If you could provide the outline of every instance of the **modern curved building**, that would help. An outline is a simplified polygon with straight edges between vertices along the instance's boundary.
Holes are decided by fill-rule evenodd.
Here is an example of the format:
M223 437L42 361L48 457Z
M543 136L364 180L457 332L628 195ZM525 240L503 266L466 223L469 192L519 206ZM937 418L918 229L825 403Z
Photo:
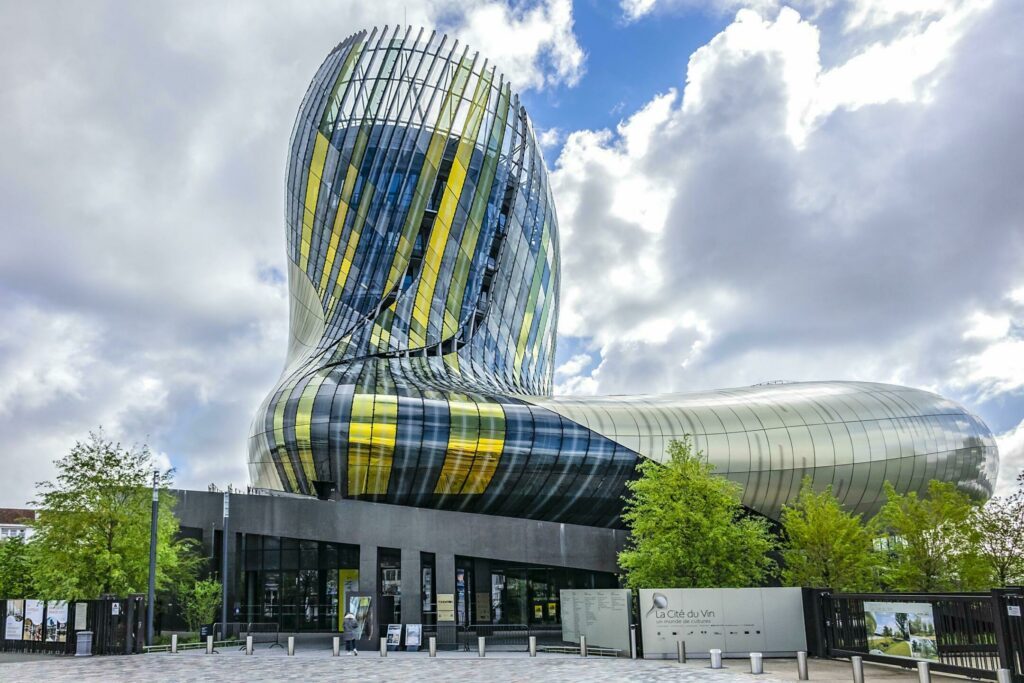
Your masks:
M951 482L980 499L992 493L998 457L989 429L964 409L934 394L898 386L853 382L773 384L692 394L571 398L551 396L559 291L558 224L544 162L526 111L507 80L482 56L443 35L393 27L354 34L329 53L302 99L292 136L287 172L286 219L291 306L290 341L285 370L255 415L249 444L250 476L261 495L230 495L230 539L223 538L222 494L181 491L180 522L233 577L227 591L241 621L276 621L282 629L337 631L339 615L368 599L366 646L375 646L387 623L525 624L558 630L561 589L616 586L617 554L627 539L619 519L623 496L641 458L663 459L668 441L688 435L722 475L740 483L747 508L775 518L808 474L819 487L830 483L847 507L870 515L879 508L886 479L901 491L922 491L932 477Z
M882 483L888 479L899 491L923 491L931 478L952 482L978 498L991 495L997 468L997 451L987 426L959 406L932 393L890 385L844 382L774 384L685 395L567 398L550 396L558 312L559 260L557 219L543 159L526 111L507 81L483 56L443 36L397 29L355 34L333 49L310 84L294 125L287 175L286 215L291 303L291 339L285 372L256 414L250 444L250 472L257 487L309 494L335 491L343 498L597 526L614 526L638 458L663 458L668 440L689 435L719 473L742 484L744 505L772 518L793 498L806 474L819 486L830 484L847 507L871 515L883 504Z

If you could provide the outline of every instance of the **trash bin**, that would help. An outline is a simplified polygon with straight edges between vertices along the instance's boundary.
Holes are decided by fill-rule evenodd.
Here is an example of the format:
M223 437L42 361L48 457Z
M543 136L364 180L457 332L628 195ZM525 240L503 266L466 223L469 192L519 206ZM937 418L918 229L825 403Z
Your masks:
M78 631L76 634L76 651L75 656L92 656L93 631Z

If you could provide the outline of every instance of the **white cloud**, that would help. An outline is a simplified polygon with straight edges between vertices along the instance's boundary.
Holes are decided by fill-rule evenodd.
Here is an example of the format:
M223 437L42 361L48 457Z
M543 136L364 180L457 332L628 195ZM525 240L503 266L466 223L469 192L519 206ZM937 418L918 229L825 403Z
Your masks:
M888 15L866 2L816 6L802 17L792 10L740 11L733 22L692 56L681 92L659 94L615 130L570 131L552 177L564 242L561 333L590 340L601 353L597 368L575 375L588 393L651 393L746 385L768 380L853 379L887 381L925 388L996 412L1002 424L1017 424L1024 385L1024 302L1019 275L1024 249L1024 200L1015 180L1024 174L1024 125L1015 113L1024 108L1024 70L1006 26L1024 25L1024 10L1019 3L919 2ZM572 390L574 376L562 375L558 390ZM1008 433L999 438L1005 451L1016 451ZM633 3L642 11L661 11L652 3Z
M1024 470L1024 419L1018 426L997 437L997 441L999 449L1001 462L999 477L996 488L995 495L1002 496L1007 496L1013 493L1017 488L1016 476Z

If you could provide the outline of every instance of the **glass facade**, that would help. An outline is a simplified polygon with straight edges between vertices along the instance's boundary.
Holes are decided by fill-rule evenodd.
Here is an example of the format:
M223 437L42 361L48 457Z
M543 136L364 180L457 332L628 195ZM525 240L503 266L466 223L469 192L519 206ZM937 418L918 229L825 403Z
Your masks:
M690 395L574 399L551 397L559 282L558 224L543 159L528 116L508 82L485 58L443 35L399 27L352 34L327 56L304 95L293 129L286 180L286 223L290 297L290 341L285 371L256 413L249 443L250 474L255 486L315 495L333 490L348 498L602 526L617 526L626 483L634 474L638 457L662 458L667 440L689 434L721 472L745 486L744 503L773 517L807 474L819 485L833 483L845 503L863 513L875 511L883 479L903 490L921 490L930 477L948 480L981 497L992 492L997 463L996 446L986 426L958 406L927 392L867 383L819 383L767 386Z

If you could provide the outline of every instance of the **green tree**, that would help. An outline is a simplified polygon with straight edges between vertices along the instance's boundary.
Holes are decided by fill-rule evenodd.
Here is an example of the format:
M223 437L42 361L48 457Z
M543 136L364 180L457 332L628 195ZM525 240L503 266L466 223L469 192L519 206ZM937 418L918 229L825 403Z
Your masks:
M32 598L36 596L36 591L32 579L31 564L28 545L25 540L19 537L13 537L0 543L0 598Z
M976 511L974 525L979 535L979 556L988 565L992 584L996 586L1018 585L1024 577L1024 492L1020 487L1023 479L1018 475L1018 491L1008 498L995 498Z
M182 615L190 632L198 632L201 625L210 623L214 618L217 610L221 603L221 585L219 581L212 579L196 581L192 587L182 590L181 595Z
M861 517L844 511L833 494L831 486L818 493L814 492L810 477L806 477L792 506L784 506L781 517L784 539L782 549L782 580L785 585L827 588L842 591L861 591L873 588L875 559L871 535L862 522Z
M740 489L738 485L712 473L714 469L693 451L689 439L670 442L665 464L645 459L638 464L639 478L630 482L623 518L630 531L629 546L617 557L627 585L632 588L683 587L741 587L761 584L776 566L770 555L777 544L765 519L748 514L740 503Z
M77 442L68 455L55 463L58 470L55 480L37 483L35 533L30 543L35 582L40 597L71 600L95 598L104 593L122 594L147 591L148 579L153 459L147 446L124 449L98 431L90 433L86 442ZM189 542L177 540L179 525L173 513L174 497L164 489L171 483L173 471L158 474L159 500L157 563L157 589L165 589L193 563Z
M882 567L882 581L886 589L910 592L927 592L982 589L988 586L988 568L979 555L979 533L973 525L977 504L952 484L931 480L925 497L919 497L916 492L900 495L889 482L885 482L886 502L871 523L874 533L888 538L887 558Z

